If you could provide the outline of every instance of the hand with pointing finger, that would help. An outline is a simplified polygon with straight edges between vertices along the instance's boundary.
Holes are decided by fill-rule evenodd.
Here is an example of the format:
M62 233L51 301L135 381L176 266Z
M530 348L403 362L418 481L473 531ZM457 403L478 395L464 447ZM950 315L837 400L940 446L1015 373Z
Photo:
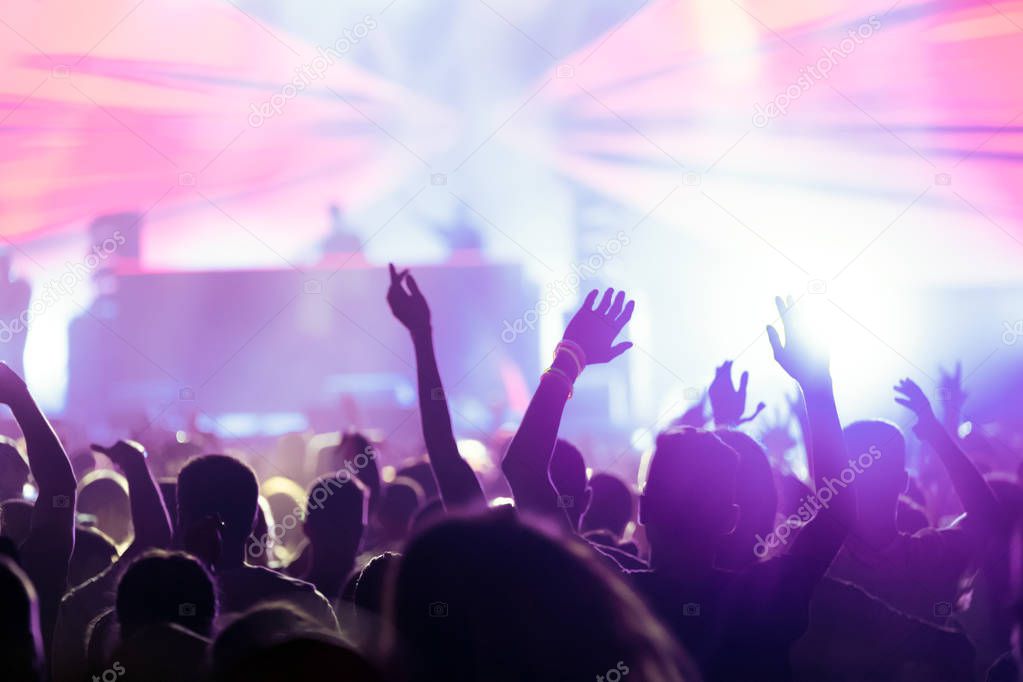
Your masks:
M414 333L430 330L430 311L427 301L420 291L414 278L407 269L398 273L393 264L389 264L390 280L390 285L387 295L387 300L393 314L409 331Z

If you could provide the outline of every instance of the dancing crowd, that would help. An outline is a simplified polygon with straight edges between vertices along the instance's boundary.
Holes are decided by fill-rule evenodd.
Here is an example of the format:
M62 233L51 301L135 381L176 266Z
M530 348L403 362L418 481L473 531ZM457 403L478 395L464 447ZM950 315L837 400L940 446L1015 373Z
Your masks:
M391 268L386 301L413 344L425 455L385 473L378 452L387 445L353 430L324 448L301 436L289 449L308 464L309 477L274 480L275 491L299 489L293 510L272 510L253 463L200 431L148 449L132 437L70 455L17 372L0 363L0 402L9 408L22 437L0 441L0 679L20 682L390 680L395 682L561 680L680 682L876 682L1020 682L1017 646L1023 614L1017 601L1023 572L1023 490L1017 477L1018 442L962 429L962 372L944 374L939 410L913 380L898 380L892 396L915 419L911 434L883 419L842 424L817 320L800 301L777 299L779 323L766 329L776 362L799 388L788 427L757 433L746 405L748 373L733 381L731 361L719 367L708 390L709 415L701 402L659 433L636 478L594 469L585 452L558 436L577 379L589 366L613 362L633 345L619 340L635 309L623 291L591 291L568 324L498 465L487 477L459 448L436 356L429 304L411 272ZM285 548L284 535L302 540Z

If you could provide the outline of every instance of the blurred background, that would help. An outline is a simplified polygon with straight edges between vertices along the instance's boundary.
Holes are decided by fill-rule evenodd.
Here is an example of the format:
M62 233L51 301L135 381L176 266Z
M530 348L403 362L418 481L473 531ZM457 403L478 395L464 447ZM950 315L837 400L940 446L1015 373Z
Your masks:
M751 373L750 406L765 400L764 429L793 390L771 358L764 326L777 321L772 296L789 293L826 315L841 416L907 418L891 401L894 381L908 375L941 400L940 369L961 360L969 420L1023 422L1013 386L1023 379L1023 205L1018 194L1023 178L1023 2L947 1L587 0L349 1L108 0L89 4L40 0L0 7L0 240L11 271L0 330L0 356L19 363L45 408L90 432L199 428L227 439L357 427L413 442L418 439L411 346L384 304L387 261L413 268L433 308L441 364L460 436L481 441L516 423L568 317L591 287L625 288L638 303L629 334L636 346L617 364L591 370L580 381L563 430L605 463L646 449L655 431L698 403L718 364L727 359Z

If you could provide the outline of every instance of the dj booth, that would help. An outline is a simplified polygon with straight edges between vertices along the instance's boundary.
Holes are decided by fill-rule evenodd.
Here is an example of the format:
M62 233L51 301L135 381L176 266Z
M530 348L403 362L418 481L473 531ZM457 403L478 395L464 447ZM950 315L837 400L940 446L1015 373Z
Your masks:
M414 355L407 331L393 318L385 299L389 281L388 268L369 265L357 258L338 256L311 269L147 272L123 265L109 277L109 290L71 324L67 415L79 419L178 412L231 413L338 413L338 406L348 398L364 404L412 404L415 399ZM502 379L511 366L527 378L539 373L538 331L527 331L510 342L502 340L502 330L538 305L538 288L525 280L520 266L477 263L417 266L413 272L431 307L438 362L449 393L472 395L489 404L503 399Z

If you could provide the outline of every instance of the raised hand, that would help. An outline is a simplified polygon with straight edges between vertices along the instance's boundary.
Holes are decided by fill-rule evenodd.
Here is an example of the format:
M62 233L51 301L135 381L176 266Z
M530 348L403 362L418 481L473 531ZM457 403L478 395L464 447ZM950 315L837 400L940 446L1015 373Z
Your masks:
M430 309L415 280L407 270L399 272L390 264L390 287L387 294L387 300L393 314L410 332L415 352L418 395L423 434L431 466L439 488L442 502L448 508L486 507L486 498L472 468L460 455L453 431L450 413L434 351Z
M411 332L427 331L430 327L430 310L425 298L420 291L415 280L407 269L398 273L393 264L389 264L390 280L390 285L387 295L387 301L395 317Z
M147 456L144 447L139 443L135 441L130 441L120 440L109 448L95 444L91 444L91 449L108 457L117 467L126 472L133 467L144 462Z
M613 289L608 288L595 308L594 303L599 292L595 290L590 291L579 310L569 323L564 334L564 340L578 344L585 354L585 364L605 364L620 355L633 346L631 342L625 342L614 345L614 340L631 318L635 301L629 300L626 304L624 291L618 291L616 296Z
M744 371L741 376L738 388L733 385L732 376L732 361L726 361L716 369L715 377L708 390L708 394L715 423L720 426L734 426L741 422L746 403L749 374Z
M770 325L766 326L775 359L792 378L801 383L826 379L829 375L829 363L827 351L812 339L815 331L811 320L807 319L805 310L798 309L793 298L789 295L786 301L776 296L775 301L784 329L785 341L784 346L776 329Z
M142 444L129 440L120 440L112 446L108 447L92 444L91 449L108 457L124 474L128 483L131 514L136 537L128 551L134 554L150 547L166 547L170 545L172 537L172 527L165 503L155 480L146 463L146 452Z
M894 387L895 391L903 397L896 397L895 402L911 410L916 416L918 421L913 430L921 438L928 428L938 424L930 402L921 388L914 382L908 378L904 378Z

